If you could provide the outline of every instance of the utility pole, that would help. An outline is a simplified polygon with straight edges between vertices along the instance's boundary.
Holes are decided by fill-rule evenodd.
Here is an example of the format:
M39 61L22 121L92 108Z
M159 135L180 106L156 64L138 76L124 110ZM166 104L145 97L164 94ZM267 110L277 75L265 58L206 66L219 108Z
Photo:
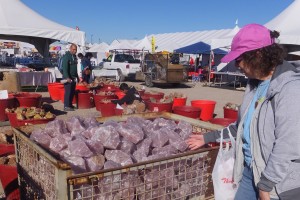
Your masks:
M91 45L93 42L93 34L91 34Z

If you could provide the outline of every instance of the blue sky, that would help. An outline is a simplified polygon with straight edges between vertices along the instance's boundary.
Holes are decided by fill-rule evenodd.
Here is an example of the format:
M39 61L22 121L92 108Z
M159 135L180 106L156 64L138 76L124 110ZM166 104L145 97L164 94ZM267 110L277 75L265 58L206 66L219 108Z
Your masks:
M146 35L161 33L182 32L233 28L237 18L240 27L252 22L264 24L276 16L289 5L294 1L292 0L194 0L150 0L146 1L142 0L70 0L20 0L25 4L42 15L54 21L69 27L74 27L79 26L82 31L86 32L86 36L87 42L105 42L110 43L115 39L141 39Z

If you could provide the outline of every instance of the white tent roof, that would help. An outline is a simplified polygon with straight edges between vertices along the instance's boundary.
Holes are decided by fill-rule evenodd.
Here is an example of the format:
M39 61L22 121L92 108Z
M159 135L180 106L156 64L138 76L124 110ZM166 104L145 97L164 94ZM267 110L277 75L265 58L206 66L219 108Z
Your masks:
M154 34L147 37L150 42L153 35L155 39L155 46L157 46L156 52L157 51L167 51L172 52L176 49L190 45L194 44L198 42L203 42L209 44L211 44L211 40L215 38L218 38L223 37L230 33L231 29L223 29L219 30L215 30L203 31L192 32L170 33L158 34Z
M107 43L103 42L102 43L93 45L88 51L89 52L107 52L108 50L109 45Z
M236 25L228 34L221 38L218 38L212 39L211 44L211 49L215 49L219 48L230 49L230 46L233 38L240 29L237 24Z
M142 49L151 51L152 47L151 44L151 40L150 42L147 36L145 37L141 40L136 42L135 49Z
M35 45L37 49L41 51L45 51L48 47L44 47L56 40L62 40L68 42L74 43L80 45L84 45L85 37L85 33L59 24L49 20L32 10L24 4L19 0L0 0L0 38L5 39L27 42ZM48 38L48 41L44 40Z
M300 45L300 26L299 22L300 14L299 9L300 11L300 0L296 0L291 4L277 16L267 23L264 25L267 27L271 30L276 30L280 32L279 42L282 44L285 44Z

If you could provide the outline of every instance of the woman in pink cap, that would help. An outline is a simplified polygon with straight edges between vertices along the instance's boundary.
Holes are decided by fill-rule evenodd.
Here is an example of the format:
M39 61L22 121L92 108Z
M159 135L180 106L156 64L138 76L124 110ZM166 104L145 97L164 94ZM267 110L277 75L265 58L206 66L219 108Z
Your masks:
M239 117L236 123L229 125L229 129L236 138L236 157L233 176L234 182L239 186L235 197L236 200L257 199L265 200L268 199L300 199L300 73L295 67L284 60L284 52L281 46L275 43L275 39L279 36L278 32L269 30L264 26L256 24L249 24L241 29L233 39L230 52L222 59L222 62L228 62L235 61L236 65L249 79L242 104L239 111ZM202 135L193 135L187 141L189 148L193 150L198 148L209 142L215 142L220 136L220 130ZM224 128L224 137L228 137L228 133Z

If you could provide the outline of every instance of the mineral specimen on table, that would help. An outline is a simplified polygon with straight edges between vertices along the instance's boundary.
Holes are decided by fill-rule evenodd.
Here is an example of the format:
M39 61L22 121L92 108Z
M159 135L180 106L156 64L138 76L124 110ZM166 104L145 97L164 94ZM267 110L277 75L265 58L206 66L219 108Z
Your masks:
M88 118L84 118L83 121L83 125L86 127L99 126L100 124L96 119L95 117L86 117Z
M193 128L191 124L187 122L181 120L177 125L177 128L176 133L178 129L178 132L182 139L184 140L188 139L188 138L192 133Z
M70 141L68 145L68 147L70 151L73 156L85 157L89 157L93 156L93 154L92 152L88 147L85 142L86 141L84 141L80 139L75 139L77 140Z
M79 134L87 129L84 126L83 121L80 117L76 116L75 116L73 117L72 117L66 121L66 124L67 128L71 134L72 136L78 134Z
M169 139L169 141L170 145L171 145L177 149L181 152L184 152L188 147L187 143L181 138L179 134L174 131L171 130L166 128L162 128L167 132Z
M110 160L120 164L123 166L131 164L133 164L133 163L132 159L130 155L123 152L119 150L106 150L105 152L105 156L107 160Z
M92 172L93 171L98 171L102 169L104 165L105 161L105 157L102 155L96 155L89 158L86 158L86 165L88 170Z
M57 136L51 139L50 143L49 148L56 153L58 153L62 150L66 148L67 148L68 144L64 136L62 135L57 135Z
M54 121L48 122L44 130L47 133L52 137L55 137L57 135L67 133L68 131L66 127L66 125L64 121L63 120L55 119Z
M113 161L109 160L105 162L104 165L104 169L109 169L122 167L122 165Z
M161 188L157 187L159 188L154 188L150 190L144 190L143 192L137 193L137 195L139 198L139 200L147 200L151 199L164 200L171 200L171 198L169 194L167 193L165 188Z
M96 130L94 135L93 135L91 139L95 141L101 142L105 148L112 149L117 149L120 143L120 138L119 134L116 129L112 126L108 125L110 126L101 126Z
M118 148L118 150L120 150L128 154L132 154L135 150L136 149L136 145L126 139L127 138L122 137L121 140L120 144Z
M152 143L152 139L150 138L146 138L137 145L137 149L133 154L134 157L137 162L139 162L143 161L143 158L147 157L149 154L150 148Z
M152 131L149 135L152 139L152 146L155 147L162 147L166 144L168 143L169 139L167 132L163 129L158 129L160 130Z
M172 198L177 199L187 199L185 198L191 194L191 189L189 185L187 184L183 184L179 187L181 188L179 188L173 192L172 197Z
M138 127L137 125L129 124L123 124L116 128L120 135L121 135L126 139L130 141L135 144L136 144L142 140L144 139L144 134L142 128Z
M166 145L166 146L155 148L152 150L152 155L155 155L165 153L170 154L168 155L173 155L178 153L178 150L176 148L171 145Z
M48 134L41 129L37 129L35 130L31 133L30 138L31 139L35 141L43 146L48 148L50 144L51 138Z
M91 126L89 127L85 130L82 132L81 131L81 135L82 135L87 139L91 139L94 134L95 134L97 129L98 129L98 126Z
M96 141L92 140L86 140L86 142L85 140L86 144L93 153L93 154L98 155L103 155L104 151L104 147L101 142Z

